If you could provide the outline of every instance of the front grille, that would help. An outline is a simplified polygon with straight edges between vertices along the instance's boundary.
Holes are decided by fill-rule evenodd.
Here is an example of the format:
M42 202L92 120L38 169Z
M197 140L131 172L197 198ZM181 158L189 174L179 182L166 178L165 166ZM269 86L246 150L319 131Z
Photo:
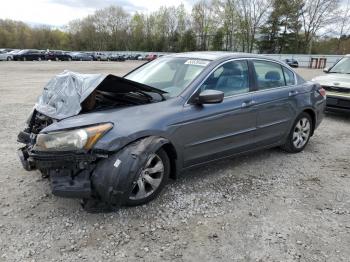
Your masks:
M73 162L86 161L91 162L96 160L96 156L88 154L84 154L64 153L59 153L55 152L55 153L48 152L46 153L30 152L29 155L32 159L39 161L62 161Z
M350 88L341 87L335 86L321 86L327 91L329 91L343 93L350 93Z

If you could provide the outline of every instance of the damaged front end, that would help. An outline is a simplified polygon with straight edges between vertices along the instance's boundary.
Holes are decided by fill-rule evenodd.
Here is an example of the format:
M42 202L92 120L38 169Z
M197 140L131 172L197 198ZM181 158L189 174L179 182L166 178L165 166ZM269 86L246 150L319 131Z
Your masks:
M30 125L18 135L18 142L25 144L25 146L19 149L18 154L24 168L28 171L38 169L44 177L49 177L51 182L52 191L56 196L75 198L88 198L92 196L91 187L90 176L98 161L108 157L108 154L96 153L92 149L97 140L101 137L114 126L110 123L106 123L77 129L46 133L37 133L32 125ZM35 110L32 117L38 119L37 113L41 117L43 116Z
M102 119L97 123L55 130L45 131L49 126L75 116L108 109L112 109L163 101L163 91L122 78L111 75L106 76L100 75L84 75L66 71L50 81L46 86L27 122L26 128L18 134L18 142L25 145L18 150L18 155L25 170L39 170L43 176L50 179L53 194L63 197L86 199L91 199L95 197L91 177L98 164L115 153L93 148L95 144L108 132L113 129L114 124Z

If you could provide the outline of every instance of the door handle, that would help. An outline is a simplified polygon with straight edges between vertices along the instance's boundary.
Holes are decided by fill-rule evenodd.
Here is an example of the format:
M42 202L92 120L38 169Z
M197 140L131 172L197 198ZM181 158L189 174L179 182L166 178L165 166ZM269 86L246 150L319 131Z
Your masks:
M291 91L289 92L289 96L294 96L298 94L298 91L296 90Z
M244 101L241 106L242 108L246 108L251 106L255 104L256 102L254 100L250 100L248 101Z

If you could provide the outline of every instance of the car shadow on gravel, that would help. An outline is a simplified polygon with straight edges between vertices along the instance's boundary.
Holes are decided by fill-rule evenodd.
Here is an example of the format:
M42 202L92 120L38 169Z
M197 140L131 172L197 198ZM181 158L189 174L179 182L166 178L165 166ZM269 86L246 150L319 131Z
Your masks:
M253 166L258 168L260 162L269 160L270 158L279 154L285 154L281 149L277 148L273 148L266 150L262 150L255 152L242 155L229 157L224 159L211 162L207 164L196 167L193 167L185 171L179 175L176 181L180 183L184 181L189 182L194 181L200 179L209 178L223 172L232 170L237 169L239 170L247 166Z
M326 111L325 116L325 117L330 118L337 121L341 120L350 121L350 111L348 112L344 112L330 111Z

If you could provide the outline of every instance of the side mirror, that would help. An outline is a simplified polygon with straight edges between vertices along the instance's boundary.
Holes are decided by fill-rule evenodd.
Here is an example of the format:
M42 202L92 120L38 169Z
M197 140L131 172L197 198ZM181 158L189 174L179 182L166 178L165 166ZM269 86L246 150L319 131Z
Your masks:
M329 72L329 68L327 67L326 66L323 70L324 73L328 73Z
M224 97L224 93L222 91L207 89L209 90L205 90L200 93L197 99L197 103L200 104L213 104L220 103L223 101Z

